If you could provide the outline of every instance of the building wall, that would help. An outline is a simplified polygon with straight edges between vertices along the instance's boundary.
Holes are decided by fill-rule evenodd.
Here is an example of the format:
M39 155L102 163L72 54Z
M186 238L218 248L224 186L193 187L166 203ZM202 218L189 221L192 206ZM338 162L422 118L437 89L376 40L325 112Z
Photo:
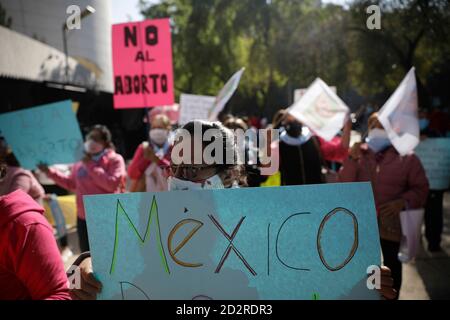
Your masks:
M64 24L69 16L66 12L68 6L75 4L79 6L82 12L87 5L91 5L97 11L81 21L81 30L69 30L67 41L69 55L73 57L79 57L87 59L95 64L101 70L101 74L97 79L96 89L108 92L113 92L111 45L111 5L109 0L0 0L0 3L6 11L6 15L12 18L12 22L11 29L34 38L51 46L63 52L63 45L62 28Z

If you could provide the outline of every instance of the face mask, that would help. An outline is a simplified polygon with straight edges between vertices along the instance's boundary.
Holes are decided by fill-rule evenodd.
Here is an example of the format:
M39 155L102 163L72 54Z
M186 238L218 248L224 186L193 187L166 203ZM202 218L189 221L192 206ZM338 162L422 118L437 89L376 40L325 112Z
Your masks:
M84 145L85 152L90 155L97 155L101 153L104 149L104 146L101 144L92 140L87 140Z
M169 187L169 191L180 191L204 190L225 189L221 179L218 175L214 175L201 183L194 182L180 179L175 177L170 177L168 180Z
M103 151L98 154L91 156L91 159L96 162L97 162L102 158L105 153L105 151Z
M151 141L159 145L163 145L168 139L169 133L169 131L164 129L151 129L149 133L149 138L150 136Z
M428 128L429 124L429 120L427 119L420 119L419 122L420 131L422 131Z
M300 123L296 122L289 122L284 126L289 136L296 138L300 136L302 132L302 126Z
M384 150L389 147L391 143L386 132L384 130L378 129L374 129L370 131L368 136L367 141L369 147L373 152L377 153Z

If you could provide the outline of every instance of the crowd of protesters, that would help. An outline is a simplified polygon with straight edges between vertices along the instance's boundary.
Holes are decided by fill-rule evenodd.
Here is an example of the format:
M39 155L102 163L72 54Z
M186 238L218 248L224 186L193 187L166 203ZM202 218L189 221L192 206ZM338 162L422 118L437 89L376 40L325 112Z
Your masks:
M138 146L133 158L127 165L125 160L115 149L110 131L103 125L95 125L85 137L85 155L79 162L72 165L68 174L44 163L39 165L39 170L60 187L76 195L77 219L77 231L81 255L74 264L80 266L82 277L82 288L70 290L61 255L54 237L52 226L45 220L41 205L47 195L33 173L22 168L4 138L0 142L0 245L2 249L0 259L0 299L94 299L102 287L93 275L89 252L89 239L83 202L84 195L132 192L149 192L181 190L259 187L272 178L262 174L263 166L257 162L207 164L178 164L173 161L172 150L180 141L168 115L151 113L145 117L148 127L148 137ZM442 228L442 214L443 190L429 190L428 181L420 160L412 153L402 157L392 145L375 112L369 117L367 138L360 143L349 145L353 122L349 116L340 134L329 142L318 136L286 110L280 110L269 125L250 119L228 116L223 117L222 122L192 121L181 127L194 135L194 125L200 125L202 134L211 128L219 131L225 142L224 149L236 148L232 130L240 129L244 131L264 127L279 130L279 139L271 142L271 151L279 154L279 172L271 176L279 175L280 179L272 185L288 186L342 182L357 182L368 181L372 183L376 207L384 265L381 295L389 299L398 299L402 281L402 266L398 258L401 236L400 212L407 209L425 208L426 237L431 251L439 251ZM422 110L419 121L423 138L449 135L448 114L427 113ZM246 159L251 152L259 152L255 146L247 141L245 148ZM204 149L206 145L202 139L201 143Z

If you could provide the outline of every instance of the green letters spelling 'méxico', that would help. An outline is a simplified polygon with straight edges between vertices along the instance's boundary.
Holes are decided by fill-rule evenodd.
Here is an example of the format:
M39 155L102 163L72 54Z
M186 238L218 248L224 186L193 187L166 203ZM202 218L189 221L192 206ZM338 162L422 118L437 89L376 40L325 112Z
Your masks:
M155 197L153 197L152 203L150 211L144 236L142 237L124 209L122 205L118 199L117 204L116 210L115 233L115 237L114 244L113 255L111 263L110 274L113 274L115 270L116 259L117 255L117 249L119 242L119 216L122 215L125 217L128 222L131 229L135 234L140 242L143 244L150 238L150 230L152 223L153 218L155 218L156 222L157 233L159 252L163 266L168 274L170 274L169 268L163 247L161 239L161 233L159 219L157 202Z

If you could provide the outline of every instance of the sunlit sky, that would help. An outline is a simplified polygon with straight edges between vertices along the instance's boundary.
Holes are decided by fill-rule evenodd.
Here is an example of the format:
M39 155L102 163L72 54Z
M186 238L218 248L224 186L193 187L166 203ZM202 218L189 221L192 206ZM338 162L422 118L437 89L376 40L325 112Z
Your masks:
M322 0L323 3L331 3L338 4L340 5L345 4L346 0Z
M322 3L331 3L339 5L346 7L345 5L350 1L348 0L322 0Z
M139 0L112 0L112 23L119 23L133 21L138 21L143 19L139 11L138 6Z
M138 6L139 0L112 0L112 17L113 23L119 23L131 21L138 21L143 19L143 18L139 11ZM341 5L345 4L348 0L322 0L323 3L333 3ZM148 2L157 2L160 0L152 0Z

